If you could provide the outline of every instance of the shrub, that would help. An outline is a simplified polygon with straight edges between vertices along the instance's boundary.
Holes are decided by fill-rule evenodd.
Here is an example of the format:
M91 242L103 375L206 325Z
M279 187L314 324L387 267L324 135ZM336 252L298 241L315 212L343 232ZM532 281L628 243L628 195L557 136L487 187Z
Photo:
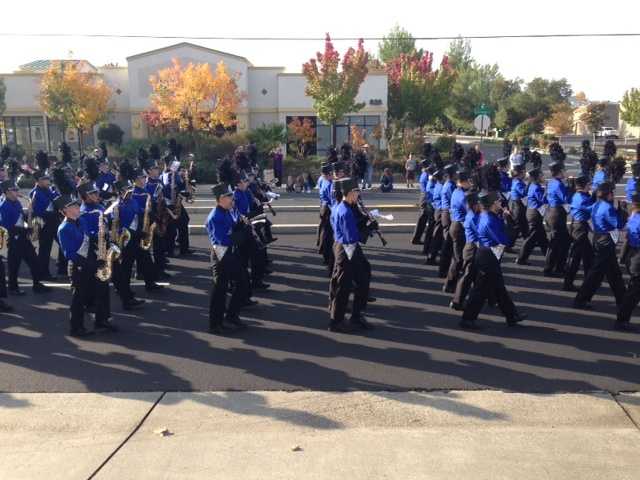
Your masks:
M119 146L122 144L122 140L124 132L117 124L109 123L100 126L97 132L97 137L100 142L105 142L109 144Z
M442 157L449 156L451 151L453 147L456 142L456 136L443 135L438 138L434 144L434 146L439 152Z

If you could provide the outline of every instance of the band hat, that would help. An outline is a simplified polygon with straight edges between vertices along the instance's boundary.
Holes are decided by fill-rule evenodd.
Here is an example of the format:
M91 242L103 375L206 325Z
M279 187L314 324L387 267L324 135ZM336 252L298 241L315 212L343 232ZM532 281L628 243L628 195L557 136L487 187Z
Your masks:
M146 176L145 172L141 169L135 169L134 172L134 178L138 179L139 178L145 178Z
M471 172L469 170L465 169L461 169L458 173L458 180L461 181L467 181L469 180L471 176Z
M465 201L470 205L474 205L478 204L479 200L479 196L477 192L475 191L469 191L465 193Z
M4 192L11 190L14 191L19 191L19 189L17 185L11 180L6 180L1 183L0 184L0 189Z
M326 175L327 174L332 173L333 169L333 166L329 163L323 163L321 167L321 173Z
M345 197L349 192L354 191L359 191L360 189L356 180L349 177L339 179L334 182L335 191L340 193Z
M601 166L605 166L608 164L609 160L609 158L607 157L602 157L598 159L597 164Z
M562 162L556 161L558 162L554 162L549 165L549 168L552 173L552 174L556 174L565 169L563 162Z
M590 179L588 175L587 175L582 174L576 177L575 176L575 181L576 185L582 188L588 185Z
M528 175L532 177L536 177L540 175L541 175L542 171L538 168L533 168L527 172Z
M456 173L457 169L457 166L454 164L447 164L444 168L444 172L450 175Z
M38 181L42 179L50 179L50 176L45 172L39 171L35 171L37 172L34 172L33 176L36 181Z
M493 191L483 191L478 194L478 200L484 207L488 207L492 206L495 202L499 200L498 194Z
M499 158L496 163L500 166L506 166L508 164L509 160L508 158Z
M212 187L212 193L216 199L217 200L222 197L225 196L231 196L234 194L233 193L229 191L228 185L224 183L220 183L215 185Z
M54 205L57 210L62 210L67 207L74 205L79 205L79 201L70 195L65 194L58 197L53 201Z
M94 193L98 193L98 190L93 182L86 182L81 184L78 188L78 193L83 196L86 195Z
M115 189L119 192L125 192L131 190L132 188L131 184L126 180L122 180L120 181L116 181L114 185Z
M609 194L614 192L614 190L613 185L609 182L604 182L597 186L597 192L604 195L609 195Z

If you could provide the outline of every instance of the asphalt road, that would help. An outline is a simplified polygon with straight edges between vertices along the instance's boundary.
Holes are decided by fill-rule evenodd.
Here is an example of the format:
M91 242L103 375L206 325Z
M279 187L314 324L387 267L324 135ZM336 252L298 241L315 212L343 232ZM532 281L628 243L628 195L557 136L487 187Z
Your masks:
M529 392L602 391L640 391L640 335L611 331L616 306L607 286L603 286L594 299L595 312L575 311L570 306L573 295L561 290L561 280L541 276L543 259L536 250L531 267L513 265L514 255L507 254L503 264L505 279L517 305L530 315L522 328L507 328L498 311L486 307L480 320L488 327L480 333L458 329L459 313L448 309L449 296L441 291L442 284L433 267L423 265L419 247L409 246L410 228L387 227L388 248L382 248L376 238L365 248L373 267L372 293L378 298L367 313L376 330L364 335L342 335L326 331L328 278L315 250L312 225L317 222L317 195L286 194L276 204L279 215L273 218L279 240L270 249L275 272L269 279L271 291L256 296L261 304L242 313L251 329L226 338L207 334L209 276L207 238L203 235L192 236L197 252L193 257L173 260L171 285L164 292L151 295L143 310L124 312L112 294L113 321L121 327L121 333L96 335L92 340L78 340L67 337L69 286L59 285L52 294L36 296L30 292L23 298L9 298L17 313L0 316L0 392L92 391L97 392L130 391L281 390L311 389L320 390L495 389ZM417 193L403 191L387 194L366 191L365 202L397 217L392 223L415 222ZM202 190L195 205L206 208L192 212L192 225L201 226L213 200ZM136 289L144 297L144 288L138 285Z
M409 234L388 234L389 246L385 249L374 243L366 249L374 271L372 289L379 302L371 305L368 316L377 329L365 335L344 335L327 332L327 277L313 246L313 235L286 233L271 250L276 272L270 279L271 292L257 296L261 304L242 314L251 326L247 332L224 338L206 333L209 274L207 268L206 236L194 236L198 252L192 258L174 260L175 275L167 292L153 295L143 310L123 312L113 297L114 320L123 330L116 334L101 334L88 341L67 338L69 291L61 286L52 294L11 298L17 313L0 317L0 391L13 392L69 391L248 390L296 389L341 390L470 389L483 388L533 392L606 390L614 392L640 389L640 335L620 333L610 329L615 309L610 292L604 287L595 298L593 313L570 309L571 294L560 291L561 280L541 276L542 257L533 256L534 267L515 266L509 254L504 263L505 278L518 306L531 316L522 328L507 328L497 311L486 308L481 318L488 328L479 333L458 329L459 313L448 309L449 296L441 292L442 281L436 277L434 267L423 266L417 247L408 246Z

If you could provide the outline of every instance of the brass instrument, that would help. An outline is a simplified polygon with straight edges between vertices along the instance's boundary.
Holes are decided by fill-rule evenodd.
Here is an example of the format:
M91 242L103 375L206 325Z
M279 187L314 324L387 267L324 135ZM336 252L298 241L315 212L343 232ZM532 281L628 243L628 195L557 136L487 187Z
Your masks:
M98 222L99 222L98 235L98 250L97 254L98 260L104 261L105 265L97 270L95 275L98 280L102 282L106 282L109 281L112 275L113 268L113 264L120 256L121 251L117 246L112 244L107 249L107 240L104 216L104 212L100 212Z
M9 233L7 229L1 226L0 227L0 250L4 249L4 248L7 244L9 237Z
M122 250L131 239L131 235L128 229L124 229L120 235L118 232L120 227L119 212L119 206L117 201L112 208L112 215L113 215L111 227L111 233L110 237L115 244Z
M33 209L33 200L31 197L29 200L29 205L27 215L27 225L30 231L29 237L31 242L34 243L38 241L42 230L44 226L44 220L40 217L34 216Z
M156 228L156 223L151 223L151 218L152 204L151 195L148 194L145 206L142 231L143 236L140 241L140 245L143 250L149 250L153 243L153 239Z
M196 190L195 186L191 184L190 177L190 172L193 166L193 161L189 166L189 168L185 170L185 184L187 192L188 192L187 203L194 203L195 191Z

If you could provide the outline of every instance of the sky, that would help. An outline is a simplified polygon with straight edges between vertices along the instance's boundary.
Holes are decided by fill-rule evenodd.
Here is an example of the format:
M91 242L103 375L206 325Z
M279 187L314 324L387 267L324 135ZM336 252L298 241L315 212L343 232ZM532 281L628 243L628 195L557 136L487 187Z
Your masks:
M407 1L403 0L356 2L327 0L313 1L277 1L111 0L104 2L65 0L50 1L33 0L18 2L3 2L0 33L132 34L185 36L286 36L323 37L326 32L336 37L381 37L397 24L417 36L454 36L458 35L640 32L640 2L619 0L570 2L565 0L507 1ZM520 77L526 81L538 76L553 79L567 77L575 92L584 91L590 100L619 101L625 91L632 87L640 88L640 71L637 58L640 51L640 37L617 38L472 40L472 54L480 63L497 63L506 78ZM0 55L0 73L11 73L20 65L36 59L83 58L98 66L112 62L126 67L126 57L179 42L165 39L108 39L0 37L2 48ZM301 71L301 65L323 47L323 41L189 41L193 43L247 57L255 66L283 66L292 72ZM434 52L437 60L446 52L449 41L418 41L418 47ZM377 41L365 41L365 49L377 52ZM336 42L336 46L341 52L356 42Z

